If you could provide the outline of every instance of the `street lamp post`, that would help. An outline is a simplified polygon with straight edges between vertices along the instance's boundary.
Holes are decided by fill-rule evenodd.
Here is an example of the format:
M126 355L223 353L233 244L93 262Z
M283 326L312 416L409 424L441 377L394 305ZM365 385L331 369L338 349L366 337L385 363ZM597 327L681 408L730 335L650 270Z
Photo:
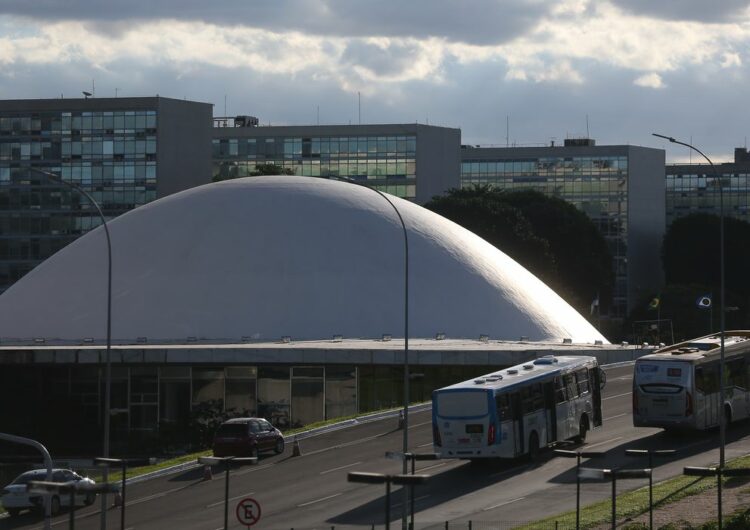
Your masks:
M347 177L337 177L348 182L373 191L385 199L395 212L400 222L403 231L404 247L404 361L403 365L404 373L404 378L403 382L404 390L403 419L403 444L402 451L404 454L408 453L409 404L410 400L410 390L409 385L410 381L409 366L409 313L408 308L409 264L408 239L407 231L404 220L395 204L388 198L386 194L375 188ZM407 526L407 509L409 492L408 488L404 488L404 498L402 514L402 526L405 530ZM408 473L407 460L404 458L402 472L404 475Z
M720 203L719 207L720 243L720 374L720 399L718 415L719 419L720 444L719 453L719 467L723 468L725 464L725 443L726 425L725 402L725 383L724 379L725 369L725 265L724 238L724 213L723 184L712 161L700 150L689 144L661 134L652 133L654 136L665 139L672 143L682 145L696 152L708 161L716 182L718 182Z
M110 235L106 219L98 203L90 194L77 184L65 180L55 173L30 166L29 169L44 175L56 182L64 185L82 194L89 200L96 210L101 220L105 232L107 247L107 307L105 371L105 396L104 419L103 457L107 459L110 455L110 417L111 395L111 326L112 292L112 256ZM101 510L101 530L106 528L107 498L106 491L102 493ZM104 467L104 481L108 481L108 467Z

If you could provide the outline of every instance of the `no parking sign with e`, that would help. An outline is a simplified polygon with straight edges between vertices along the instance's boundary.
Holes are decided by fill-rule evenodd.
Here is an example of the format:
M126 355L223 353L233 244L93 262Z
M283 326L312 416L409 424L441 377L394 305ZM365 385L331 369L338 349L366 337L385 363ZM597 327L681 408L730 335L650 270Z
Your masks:
M249 527L258 522L261 516L261 508L259 503L255 499L247 497L243 499L237 504L236 515L239 522L244 525Z

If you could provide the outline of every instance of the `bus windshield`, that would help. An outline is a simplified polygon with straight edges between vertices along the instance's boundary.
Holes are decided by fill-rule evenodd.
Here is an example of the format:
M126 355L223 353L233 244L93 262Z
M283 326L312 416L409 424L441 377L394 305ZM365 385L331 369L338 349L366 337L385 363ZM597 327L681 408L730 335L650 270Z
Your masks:
M459 391L441 392L437 394L437 414L443 418L457 418L470 416L474 417L487 415L489 411L487 393L483 391Z

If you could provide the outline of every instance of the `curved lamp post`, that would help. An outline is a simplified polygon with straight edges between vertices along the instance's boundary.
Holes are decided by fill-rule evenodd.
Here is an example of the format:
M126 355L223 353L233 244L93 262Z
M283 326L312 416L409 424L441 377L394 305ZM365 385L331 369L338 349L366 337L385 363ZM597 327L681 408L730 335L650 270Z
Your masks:
M403 453L408 454L408 429L409 425L408 414L408 409L410 400L409 385L410 378L409 369L409 349L408 342L409 338L408 315L409 256L408 249L408 236L404 220L395 204L388 198L386 194L375 188L347 177L339 176L337 178L373 191L382 197L392 208L396 214L402 227L404 243L404 366L404 383L403 430ZM403 527L406 528L407 520L408 488L404 488L404 498L402 520ZM408 473L407 459L403 458L403 475Z
M675 138L655 133L652 133L654 136L665 139L673 143L685 146L699 154L708 161L714 176L715 182L718 182L720 203L719 208L720 240L720 371L719 375L720 381L720 404L718 413L719 417L720 445L720 460L719 465L722 469L725 464L725 436L726 432L725 401L725 384L724 380L725 366L725 276L724 272L725 268L724 235L724 215L723 184L712 161L701 151L695 147L687 143L676 140Z
M108 269L107 274L107 309L105 371L105 404L103 450L103 458L109 457L110 447L110 416L111 394L111 333L112 267L111 239L106 220L98 203L90 194L77 184L64 180L58 175L52 172L29 166L29 169L44 175L53 181L73 189L86 197L95 208L102 222L106 236ZM107 495L105 491L102 496L101 513L101 529L106 528ZM104 481L108 481L108 468L105 466Z

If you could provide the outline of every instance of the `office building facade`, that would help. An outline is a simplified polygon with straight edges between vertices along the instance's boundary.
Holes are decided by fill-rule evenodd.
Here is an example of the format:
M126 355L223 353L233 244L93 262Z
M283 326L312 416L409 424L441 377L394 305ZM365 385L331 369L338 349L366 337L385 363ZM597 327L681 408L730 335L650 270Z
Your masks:
M0 293L48 257L101 223L99 215L84 196L34 170L52 172L87 191L99 203L105 217L110 219L160 197L210 181L210 149L212 105L157 97L113 98L6 100L0 101Z
M239 116L232 118L214 118L212 176L217 180L252 175L258 165L269 164L280 166L298 176L351 179L391 194L422 204L451 188L459 187L460 155L460 129L416 124L355 125L291 126L257 126L257 119L249 116Z
M724 215L748 222L750 222L750 152L745 148L735 148L734 162L716 164L712 167L707 163L670 164L666 166L666 222L668 227L676 219L694 213L707 213L716 215L720 214L721 192L723 193ZM720 179L722 188L718 188Z
M550 196L559 197L574 205L590 217L607 240L613 259L615 282L613 297L607 317L614 319L624 318L639 300L662 284L660 246L664 231L664 151L655 149L632 146L596 146L593 139L570 139L562 146L489 148L462 146L461 186L486 185L508 190L534 189Z

